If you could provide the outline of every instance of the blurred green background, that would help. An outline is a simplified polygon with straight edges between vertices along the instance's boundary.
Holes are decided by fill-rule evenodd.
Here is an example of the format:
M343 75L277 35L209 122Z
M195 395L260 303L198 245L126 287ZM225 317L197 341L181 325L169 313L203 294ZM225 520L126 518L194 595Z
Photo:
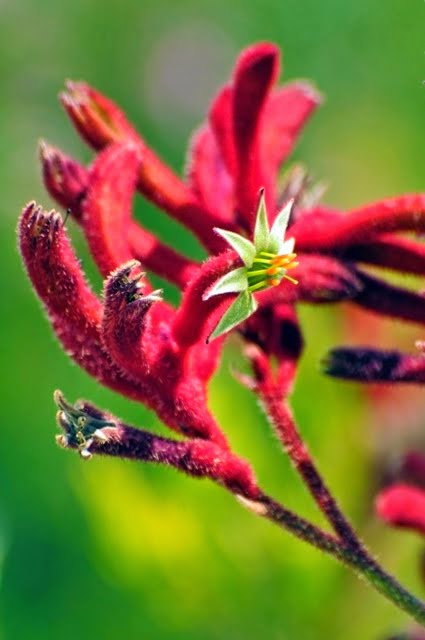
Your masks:
M70 400L83 396L137 425L158 428L154 415L98 385L74 365L60 349L23 272L16 249L15 230L17 215L26 201L35 198L47 207L52 204L41 185L36 157L37 139L41 136L85 161L91 157L68 123L55 98L65 78L87 80L122 105L153 147L178 171L183 166L188 134L198 125L217 86L228 78L235 56L242 47L261 39L273 40L283 48L285 78L309 77L328 99L308 127L294 156L309 164L317 178L329 180L327 202L346 207L402 191L423 190L425 39L425 4L420 0L360 0L353 2L300 0L126 0L114 1L62 0L0 0L0 152L1 341L2 379L0 471L0 559L1 605L0 638L11 640L95 638L211 640L383 639L407 623L405 616L332 561L241 509L228 494L211 484L183 477L171 470L106 459L86 463L56 447L52 391L59 386ZM406 438L414 439L423 426L418 395L406 389L390 400L391 412L369 410L367 397L356 385L337 383L320 375L316 364L328 347L346 341L346 318L339 309L302 309L307 344L294 401L297 418L326 478L364 538L386 566L422 596L417 563L421 543L413 535L386 530L372 515L377 456L391 455ZM213 407L238 452L252 459L263 485L306 516L321 521L267 427L254 398L231 378L228 367L238 359L236 343L229 345L223 366L211 389ZM200 256L194 242L138 197L137 215L182 249ZM96 289L100 284L78 232L72 231L77 247ZM404 331L399 339L408 345L419 334L418 329ZM391 322L382 325L391 336Z

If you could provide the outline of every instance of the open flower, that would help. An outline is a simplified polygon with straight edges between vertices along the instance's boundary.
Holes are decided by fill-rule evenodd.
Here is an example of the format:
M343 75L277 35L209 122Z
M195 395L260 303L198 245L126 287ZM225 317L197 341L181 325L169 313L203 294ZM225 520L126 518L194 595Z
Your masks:
M245 320L255 312L258 306L253 293L279 284L284 277L297 285L297 280L287 275L287 271L297 266L296 255L293 251L295 241L293 237L285 241L284 237L294 200L289 201L276 218L270 231L269 227L264 192L262 188L256 215L253 243L240 234L218 228L214 230L221 235L238 254L245 266L234 269L219 279L207 292L203 297L205 301L213 296L228 293L240 293L222 317L209 337L209 341L227 332Z

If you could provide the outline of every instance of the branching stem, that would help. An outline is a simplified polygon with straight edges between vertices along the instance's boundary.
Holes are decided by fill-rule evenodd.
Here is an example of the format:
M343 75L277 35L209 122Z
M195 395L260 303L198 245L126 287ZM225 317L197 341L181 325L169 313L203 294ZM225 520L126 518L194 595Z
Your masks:
M244 462L234 457L226 459L234 454L222 451L218 445L207 441L187 440L178 441L161 437L125 424L111 416L103 413L87 403L68 404L60 394L56 393L59 406L58 423L65 433L56 439L62 447L78 449L85 459L98 454L169 465L193 476L210 478L226 488L246 507L258 516L265 518L353 569L356 574L365 578L370 585L420 623L425 625L425 603L420 601L403 587L377 563L359 540L324 483L298 433L290 415L276 395L276 390L272 385L268 390L263 388L261 395L270 417L297 469L306 483L315 500L333 527L336 535L330 534L285 507L262 491L239 465ZM236 463L236 473L229 475L229 462L232 468ZM243 476L238 472L238 468L243 470ZM205 446L209 447L207 458ZM201 455L198 447L201 442ZM224 464L220 465L220 458Z

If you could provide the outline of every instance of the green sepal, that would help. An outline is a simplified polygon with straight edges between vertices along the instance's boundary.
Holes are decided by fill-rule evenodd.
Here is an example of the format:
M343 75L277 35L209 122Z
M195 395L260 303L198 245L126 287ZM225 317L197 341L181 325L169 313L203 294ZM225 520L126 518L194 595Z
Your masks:
M213 229L225 239L238 254L247 267L251 266L256 254L256 249L253 243L244 237L236 233L218 228Z
M285 233L288 223L294 201L290 200L278 215L273 224L269 236L268 252L269 251L280 255L284 253L284 245L283 247Z
M258 252L267 250L268 248L270 236L264 192L262 188L260 195L259 203L257 211L254 233L254 243L257 254Z
M240 267L226 274L217 281L203 296L203 300L207 300L213 296L226 293L237 293L246 290L248 287L248 280L245 267Z
M255 299L251 293L243 290L227 310L220 320L215 328L208 338L207 342L211 342L212 340L229 331L252 315L257 309L258 305Z

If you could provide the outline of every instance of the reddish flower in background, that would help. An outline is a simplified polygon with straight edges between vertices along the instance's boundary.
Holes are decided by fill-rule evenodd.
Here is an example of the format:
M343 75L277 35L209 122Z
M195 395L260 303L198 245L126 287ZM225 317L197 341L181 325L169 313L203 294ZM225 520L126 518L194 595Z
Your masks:
M99 270L105 278L102 300L97 297L87 284L59 214L44 211L31 202L24 210L19 223L19 243L26 269L64 348L76 362L102 383L152 408L166 425L186 437L180 441L160 437L129 426L85 402L69 405L60 393L56 394L58 421L65 434L58 439L64 447L78 448L84 457L100 453L169 464L194 475L207 476L226 486L256 513L270 519L353 567L387 596L421 620L425 620L425 608L380 568L363 547L327 488L295 426L286 399L291 388L303 343L295 309L298 302L325 303L347 300L380 314L420 323L425 322L425 298L366 273L359 263L424 275L425 249L418 241L399 238L398 232L425 230L425 194L415 194L389 199L345 213L316 204L319 193L299 167L294 167L282 183L278 177L281 164L287 159L305 122L321 101L318 92L305 81L275 87L279 72L279 53L275 46L265 43L250 47L239 57L231 81L218 92L205 122L195 134L190 146L186 178L177 177L156 155L112 102L84 83L69 83L61 101L79 133L98 153L89 169L43 142L41 156L44 180L49 192L79 222ZM294 200L287 234L295 240L299 263L291 272L298 284L280 274L273 286L249 291L250 310L257 312L232 329L239 334L254 373L239 378L257 393L275 430L300 475L336 533L331 536L279 505L261 490L248 463L231 451L228 441L207 405L207 385L217 366L224 339L206 340L234 302L236 289L209 297L207 292L225 276L243 266L240 258L213 229L218 228L250 240L254 239L259 195L263 189L270 228L287 200ZM132 219L131 201L136 190L190 230L212 256L202 265L175 251ZM176 310L151 288L142 267L178 286L182 297ZM246 278L252 285L252 265L248 260Z
M397 471L396 476L379 494L376 500L376 510L379 517L390 525L414 530L425 535L425 455L412 450L404 455Z
M385 521L390 524L396 526L415 530L422 534L425 534L425 492L422 490L407 484L396 484L388 488L380 493L376 501L376 507L378 515Z

